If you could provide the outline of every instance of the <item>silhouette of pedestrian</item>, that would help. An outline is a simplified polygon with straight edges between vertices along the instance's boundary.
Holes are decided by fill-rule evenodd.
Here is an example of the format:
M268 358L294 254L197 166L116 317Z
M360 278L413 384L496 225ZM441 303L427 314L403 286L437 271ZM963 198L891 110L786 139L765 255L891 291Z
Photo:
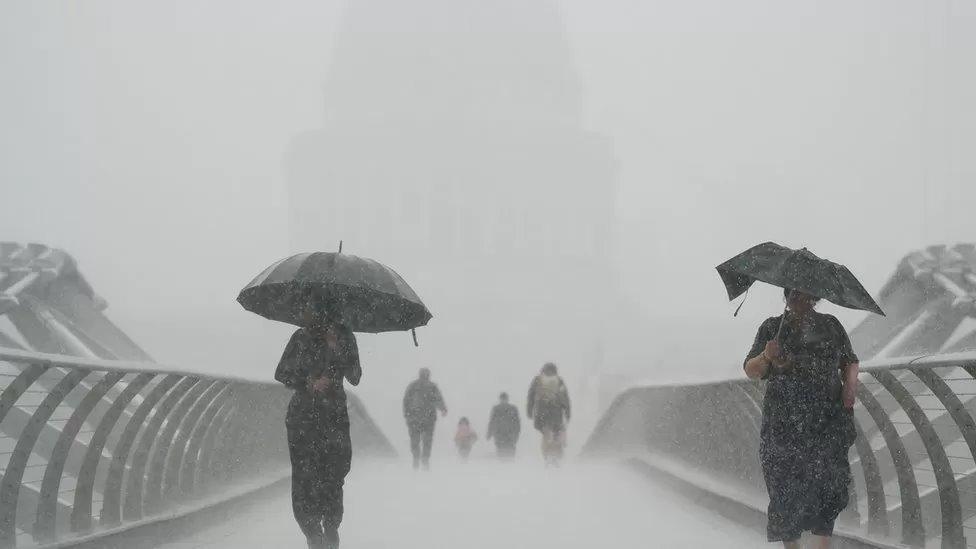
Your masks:
M543 434L542 448L543 456L547 465L558 465L562 457L565 444L565 423L570 417L570 402L567 387L558 373L556 365L550 362L545 364L540 373L533 380L529 390L527 402L527 415L534 420L534 427Z
M409 384L405 392L403 403L403 413L407 424L410 441L414 470L422 465L425 469L429 469L432 441L437 418L437 410L443 415L447 415L447 409L442 395L437 385L430 380L431 373L428 368L422 368L419 372L418 378Z
M509 403L509 395L504 392L499 395L499 403L492 408L486 436L487 441L494 439L498 457L504 459L509 459L514 457L521 426L519 412L516 406Z
M309 549L333 549L339 546L338 530L343 516L343 480L351 468L352 450L343 380L357 386L362 375L355 336L349 328L327 321L316 323L314 311L309 307L305 315L308 323L293 334L283 353L275 374L275 379L294 390L286 415L287 438L292 468L292 504L295 518L306 537Z

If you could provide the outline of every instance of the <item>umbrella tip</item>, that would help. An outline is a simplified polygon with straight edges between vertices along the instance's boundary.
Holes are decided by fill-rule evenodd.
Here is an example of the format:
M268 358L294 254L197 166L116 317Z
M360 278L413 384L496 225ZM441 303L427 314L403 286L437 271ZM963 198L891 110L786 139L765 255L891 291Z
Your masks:
M338 253L342 254L343 243L343 242L344 241L340 240L338 248Z

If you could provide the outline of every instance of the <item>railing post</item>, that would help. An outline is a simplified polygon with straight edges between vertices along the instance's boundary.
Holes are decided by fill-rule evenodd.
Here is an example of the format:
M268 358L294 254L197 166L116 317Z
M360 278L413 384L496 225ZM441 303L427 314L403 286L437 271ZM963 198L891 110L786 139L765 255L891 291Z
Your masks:
M94 484L98 466L101 461L102 452L110 433L118 421L124 409L139 392L156 376L152 373L144 373L135 377L115 400L106 412L97 426L90 443L77 479L74 501L71 516L71 528L73 532L84 532L90 530L92 526L92 500L94 492Z
M201 447L200 463L198 479L201 490L207 490L218 475L219 466L216 456L221 454L224 447L223 443L228 431L240 420L239 406L242 395L248 393L246 388L235 394L215 417L214 424L205 435Z
M15 378L13 382L5 388L0 396L0 424L5 419L7 414L27 389L42 375L49 369L46 365L31 364Z
M59 404L77 384L91 372L89 370L70 370L52 391L47 395L31 417L27 425L18 437L17 444L8 464L0 488L0 546L6 545L12 547L16 545L16 520L19 494L25 468L41 431Z
M902 525L902 543L914 547L923 547L925 543L925 534L921 514L921 505L913 467L906 450L897 431L878 401L863 385L859 383L858 390L858 397L880 430L893 461L898 481L901 503Z
M152 446L163 423L185 393L198 383L199 378L187 377L182 379L176 387L168 393L163 401L156 410L155 414L146 426L132 459L132 465L128 474L123 510L123 520L137 520L143 518L143 496L146 477L146 466Z
M965 548L966 544L963 531L961 505L954 475L942 442L925 413L904 386L889 371L876 371L871 373L900 404L919 434L931 461L939 492L942 521L942 531L943 547L947 549Z
M145 500L144 507L148 513L153 514L160 511L163 503L162 494L165 470L166 458L172 447L173 442L187 414L206 389L218 382L206 380L198 383L185 395L176 408L172 411L162 432L157 434L157 438L154 442L154 451L149 464L146 486Z
M172 498L179 492L180 482L180 471L184 458L184 454L191 435L195 429L200 418L208 408L229 385L223 382L215 382L206 390L188 411L182 425L169 449L165 464L165 473L162 494L164 499Z
M131 447L136 440L136 436L149 414L168 391L182 378L178 375L167 375L157 384L145 398L130 418L119 439L113 452L112 459L106 481L103 504L100 516L100 525L105 526L112 526L120 524L122 516L121 497L123 482L123 476Z
M180 491L184 497L191 495L197 486L197 478L201 468L201 464L205 457L204 448L211 431L217 429L221 422L216 420L227 404L237 393L238 387L232 384L228 386L214 401L200 420L199 424L194 432L190 441L181 468L180 479Z
M33 535L40 544L55 542L67 546L73 542L63 532L90 533L93 540L105 535L119 535L126 522L144 521L146 526L156 521L143 517L144 504L159 512L176 506L169 496L218 491L213 474L214 463L221 464L220 476L237 477L244 473L274 473L260 480L265 485L280 478L288 461L281 443L284 427L281 423L291 393L275 383L259 383L242 379L208 377L162 369L152 364L73 357L0 348L0 360L23 366L17 375L0 380L7 383L0 386L0 431L17 440L0 482L0 549L15 549L18 535ZM97 491L104 494L100 531L93 534L93 499ZM384 437L364 414L366 425L351 417L373 440ZM63 491L73 479L73 506L64 501L72 497ZM98 372L98 382L85 382ZM23 396L29 393L33 400L27 404ZM104 472L104 490L98 490ZM87 443L80 437L91 432ZM42 480L33 475L42 470Z
M56 514L58 499L58 493L65 464L72 445L87 417L108 391L121 380L124 374L116 371L105 375L89 392L81 401L63 428L45 470L36 511L36 519L33 535L34 539L40 542L54 541L56 535Z
M868 532L872 534L878 534L886 537L891 533L883 482L874 452L859 422L855 418L854 422L857 434L855 444L859 458L865 484L868 509Z

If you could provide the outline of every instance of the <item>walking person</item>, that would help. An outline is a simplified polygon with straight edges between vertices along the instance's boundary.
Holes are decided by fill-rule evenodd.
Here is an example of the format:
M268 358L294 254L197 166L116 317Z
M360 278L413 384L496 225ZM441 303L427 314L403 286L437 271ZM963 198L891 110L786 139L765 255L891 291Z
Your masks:
M474 430L471 428L470 423L467 417L462 417L459 421L457 430L455 436L455 443L460 457L462 461L466 462L470 455L472 449L478 437Z
M542 453L547 465L558 465L562 458L565 444L566 423L570 418L570 402L567 388L554 363L549 362L545 364L540 373L533 379L528 393L527 404L527 414L529 418L533 419L535 428L542 433Z
M292 468L292 503L295 519L306 537L310 549L333 549L339 546L338 530L343 516L343 490L344 480L351 467L352 452L344 380L357 386L362 374L355 335L346 327L329 321L315 322L316 311L309 305L305 315L307 325L293 334L283 353L274 378L294 391L286 413L287 440Z
M421 465L425 470L429 468L433 435L439 409L442 416L446 416L447 410L442 394L437 385L430 380L431 374L429 368L421 368L417 379L410 383L407 388L403 400L403 414L407 424L413 461L413 468L418 469Z
M510 459L514 457L521 427L519 412L516 406L509 403L509 395L503 391L499 397L499 402L492 408L486 436L487 440L494 440L498 457L504 460Z
M275 379L294 391L286 415L287 438L292 468L292 500L295 517L307 539L309 548L337 548L339 543L338 529L343 518L343 484L351 466L352 448L344 382L358 385L362 374L354 332L376 333L414 329L425 325L433 316L411 287L391 268L375 260L341 253L341 241L338 253L318 252L297 254L277 261L264 269L239 292L237 300L244 309L268 319L299 326L286 347L275 372Z
M822 549L829 548L835 520L848 503L851 475L848 452L856 437L852 414L857 389L859 362L844 327L834 316L817 312L814 307L820 298L796 290L784 289L787 307L783 315L767 319L760 327L743 366L748 377L769 380L764 399L760 447L760 458L770 500L768 510L767 539L772 542L780 541L788 549L799 548L799 538L804 530L817 536L817 546Z

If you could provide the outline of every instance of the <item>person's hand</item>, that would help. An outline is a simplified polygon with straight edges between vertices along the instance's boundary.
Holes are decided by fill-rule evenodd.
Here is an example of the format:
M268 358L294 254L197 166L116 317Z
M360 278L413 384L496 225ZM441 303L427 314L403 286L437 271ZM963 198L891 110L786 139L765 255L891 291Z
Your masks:
M849 410L853 409L856 402L856 385L845 383L842 390L842 399L843 405L845 409Z
M763 353L768 360L778 365L782 363L782 353L780 345L777 340L771 340L766 343Z
M320 393L328 389L331 385L331 381L328 377L324 376L317 378L312 378L310 381L310 385L312 392L316 393Z

